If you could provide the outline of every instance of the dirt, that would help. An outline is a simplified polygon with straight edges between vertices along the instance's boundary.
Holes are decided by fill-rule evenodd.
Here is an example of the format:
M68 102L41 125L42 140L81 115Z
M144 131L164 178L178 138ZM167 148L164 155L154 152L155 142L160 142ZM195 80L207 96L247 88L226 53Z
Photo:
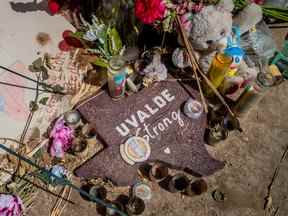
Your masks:
M209 177L205 178L208 184L208 192L200 196L191 197L170 193L159 187L156 183L150 184L153 191L153 196L151 200L146 203L146 209L143 215L148 216L177 216L262 216L266 214L263 209L267 192L267 186L269 185L275 169L288 143L288 117L287 113L288 107L287 97L288 93L288 83L286 82L278 86L272 88L258 105L241 121L244 132L231 135L226 141L215 147L208 147L209 152L217 158L226 161L226 165L224 169ZM272 194L273 206L275 210L279 207L278 216L286 216L288 211L288 162L286 158L280 168L279 175L272 189ZM77 192L73 191L71 199L77 204L68 204L62 215L65 216L74 216L78 215L93 216L98 215L95 204L84 200L80 196ZM27 215L32 216L44 215L49 215L53 205L54 198L50 195L40 192L32 208L28 211ZM226 199L222 202L213 201L212 192L216 189L224 193ZM284 30L276 32L275 38L281 41L284 37ZM194 177L188 176L193 179Z

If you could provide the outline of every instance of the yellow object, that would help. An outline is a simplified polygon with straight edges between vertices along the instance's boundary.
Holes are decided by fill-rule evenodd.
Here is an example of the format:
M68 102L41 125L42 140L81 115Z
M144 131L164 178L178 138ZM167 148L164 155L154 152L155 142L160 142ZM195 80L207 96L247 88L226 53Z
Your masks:
M271 73L273 77L281 77L282 76L281 72L280 72L278 67L276 65L272 64L273 65L269 65L269 67L270 73Z
M233 58L229 56L225 55L221 53L217 53L212 62L209 69L208 73L208 77L211 82L214 86L216 88L218 88L224 80L225 77L233 61ZM206 95L207 96L211 96L213 93L212 89L207 85L204 86L204 91Z
M227 72L226 76L228 77L232 77L236 76L236 74L238 70L239 69L235 68L233 69L229 69Z

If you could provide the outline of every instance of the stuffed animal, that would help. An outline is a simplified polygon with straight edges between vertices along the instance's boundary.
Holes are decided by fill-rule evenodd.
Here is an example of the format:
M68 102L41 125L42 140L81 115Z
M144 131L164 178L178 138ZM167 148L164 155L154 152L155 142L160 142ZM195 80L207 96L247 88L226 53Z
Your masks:
M240 30L240 34L242 34L253 28L256 24L262 20L262 10L260 6L252 3L247 6L234 17L232 13L234 6L233 0L221 0L218 4L206 6L199 12L193 15L189 13L189 20L187 14L184 15L185 21L192 22L189 24L183 23L191 28L186 29L190 41L196 53L201 68L206 74L214 57L217 52L223 52L227 47L228 38L234 38L232 27L237 26ZM252 80L256 78L258 71L254 68L250 68L246 65L245 61L241 61L237 73L237 75L227 79L232 82L241 83L248 80ZM186 59L180 56L185 54L185 52L179 52L179 49L177 50L179 59ZM177 67L177 58L175 52L172 60ZM181 40L178 41L182 44Z

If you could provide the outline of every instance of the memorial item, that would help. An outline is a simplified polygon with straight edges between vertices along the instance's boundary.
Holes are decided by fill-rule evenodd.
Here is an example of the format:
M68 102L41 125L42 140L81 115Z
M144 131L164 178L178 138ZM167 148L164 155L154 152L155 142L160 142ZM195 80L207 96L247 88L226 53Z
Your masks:
M156 162L151 168L149 174L149 178L152 180L150 181L158 182L156 183L163 181L164 179L168 177L169 173L169 168L162 163L158 163Z
M15 195L5 194L0 194L0 215L7 216L19 216L23 215L24 206L23 205L22 201L19 197Z
M102 200L105 200L106 198L107 193L106 189L102 186L98 185L93 185L95 186L91 186L89 190L89 194L94 197L98 198Z
M138 197L142 199L143 200L150 200L152 197L152 191L151 189L147 184L143 183L140 182L140 183L135 184L132 189L132 194L134 197Z
M170 180L168 184L169 191L173 193L180 192L184 192L189 185L189 180L185 175L181 174L176 174L178 175L173 176Z
M70 111L64 114L64 118L65 122L69 127L74 128L78 127L81 123L81 117L79 113L80 112L75 111L71 110L73 111Z
M260 86L256 85L252 85L254 86L247 86L244 92L240 97L237 102L234 109L237 116L242 117L255 105L258 103L263 96L263 93Z
M132 166L126 163L122 158L120 152L120 145L126 142L129 138L134 136L144 138L151 148L151 153L148 161L162 161L174 167L182 169L187 168L195 173L205 176L210 175L224 166L222 162L212 159L205 148L203 139L206 125L206 115L204 112L199 118L192 121L180 110L184 103L191 97L199 100L199 96L195 91L188 87L184 88L177 82L162 81L150 87L119 101L115 101L104 91L92 98L77 107L83 118L96 128L97 136L104 146L103 150L97 154L91 159L75 170L76 175L83 178L92 178L94 177L107 178L118 185L130 185L134 183L137 175L138 163ZM171 153L167 155L167 147ZM110 164L108 170L106 164Z
M126 74L125 61L122 57L118 56L115 56L110 59L108 69L108 85L110 96L115 99L117 99L124 96L125 92L126 80Z
M207 75L209 79L214 86L216 88L220 87L220 86L224 80L227 73L233 61L233 57L232 59L231 57L221 53L217 53L212 62L208 71L208 75ZM206 95L207 96L212 96L213 94L213 92L209 86L205 85L204 88L204 92Z
M125 144L120 145L120 153L124 161L126 161L128 164L133 165L138 162L138 163L141 162L147 161L151 153L151 148L149 144L146 140L141 137L130 137L125 143Z
M186 189L186 194L189 196L201 195L202 194L206 192L207 192L208 186L205 180L204 179L200 179L195 181L190 181L190 182L187 188Z
M192 119L196 119L200 118L201 114L202 116L203 111L203 107L201 103L196 100L195 100L191 98L185 103L184 110L184 112L188 117Z
M50 133L50 138L49 153L50 153L52 157L61 158L65 157L64 156L64 153L71 147L73 139L73 130L69 127L65 125L65 121L61 116L55 123L55 124L51 132Z
M131 197L129 200L127 206L126 204L127 213L130 215L140 215L144 212L145 208L145 202L143 200L138 197Z

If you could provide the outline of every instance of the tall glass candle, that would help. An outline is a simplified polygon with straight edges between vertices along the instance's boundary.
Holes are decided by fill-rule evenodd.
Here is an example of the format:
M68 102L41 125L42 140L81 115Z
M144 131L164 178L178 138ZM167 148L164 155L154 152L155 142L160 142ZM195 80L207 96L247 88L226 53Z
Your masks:
M117 99L123 96L124 96L125 92L126 77L126 73L125 60L120 56L115 56L111 58L109 62L108 73L108 84L109 92L111 97Z
M233 58L229 56L225 55L221 53L217 53L212 62L208 71L208 77L209 79L216 89L220 86L222 82L223 82L227 72L229 69L233 61ZM213 95L213 92L211 88L206 84L204 86L204 91L207 97Z

